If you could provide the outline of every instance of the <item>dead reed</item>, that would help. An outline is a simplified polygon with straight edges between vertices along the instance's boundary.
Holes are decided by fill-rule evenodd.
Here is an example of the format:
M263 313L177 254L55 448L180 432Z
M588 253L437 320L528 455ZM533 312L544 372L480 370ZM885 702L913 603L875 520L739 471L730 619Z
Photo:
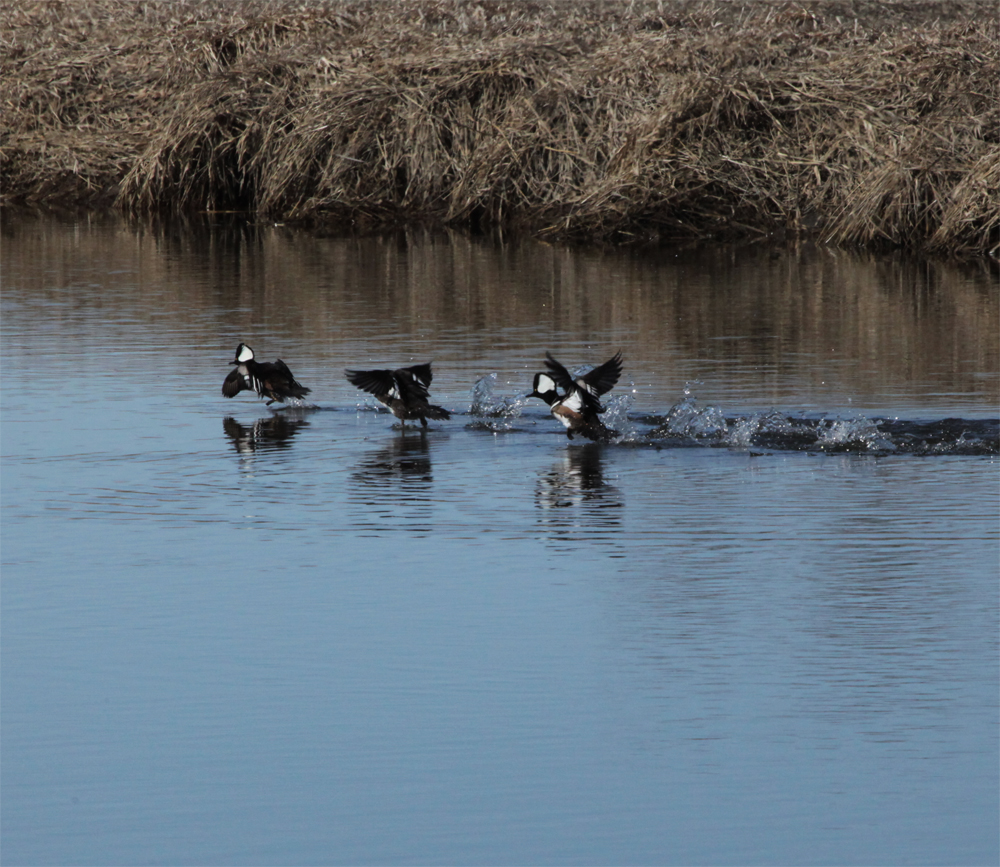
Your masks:
M741 2L641 0L629 3L418 0L377 3L195 0L93 0L87 3L13 0L2 7L0 178L5 203L116 205L129 212L240 208L270 219L376 225L416 221L476 227L507 226L550 238L624 243L662 238L815 236L842 245L890 246L941 254L997 254L1000 235L1000 32L993 3Z

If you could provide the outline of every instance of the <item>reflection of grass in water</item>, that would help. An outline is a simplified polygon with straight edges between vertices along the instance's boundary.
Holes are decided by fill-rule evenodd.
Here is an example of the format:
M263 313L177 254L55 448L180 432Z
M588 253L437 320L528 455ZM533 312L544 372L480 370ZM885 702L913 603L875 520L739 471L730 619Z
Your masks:
M6 108L3 179L7 198L108 203L122 180L119 202L127 211L246 208L275 219L342 220L380 224L418 218L468 225L519 225L543 236L625 242L675 235L698 238L816 232L837 242L985 251L1000 240L1000 158L995 140L999 30L993 7L978 3L862 4L829 0L804 6L775 3L587 3L560 4L388 2L365 7L215 2L148 4L142 17L124 0L98 0L68 7L37 2L5 4L2 15L8 40L0 90Z

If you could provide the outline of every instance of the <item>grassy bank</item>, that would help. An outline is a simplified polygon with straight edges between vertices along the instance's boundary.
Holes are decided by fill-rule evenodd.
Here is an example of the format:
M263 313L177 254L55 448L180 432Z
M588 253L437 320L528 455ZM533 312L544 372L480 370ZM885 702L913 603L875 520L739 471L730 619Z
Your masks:
M715 2L552 3L401 0L377 3L54 0L12 0L2 6L0 183L5 204L116 206L132 214L188 209L247 210L269 219L368 225L414 221L525 230L543 237L625 243L671 236L686 238L815 236L835 244L899 247L948 254L995 254L1000 235L1000 32L994 2L869 3L832 0L817 3Z

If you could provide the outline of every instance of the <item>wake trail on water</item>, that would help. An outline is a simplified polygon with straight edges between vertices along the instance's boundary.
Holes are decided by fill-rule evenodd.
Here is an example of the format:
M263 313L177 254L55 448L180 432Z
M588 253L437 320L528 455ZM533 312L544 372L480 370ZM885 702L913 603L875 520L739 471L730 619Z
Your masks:
M794 415L775 409L733 415L714 405L701 406L688 386L683 397L664 414L628 414L635 397L628 392L608 398L603 422L620 433L611 444L665 447L721 447L746 450L775 450L835 453L937 455L1000 455L1000 419L967 419L911 420L859 415L847 417L824 414ZM501 432L515 431L528 403L523 397L496 397L497 373L482 377L473 387L470 428Z

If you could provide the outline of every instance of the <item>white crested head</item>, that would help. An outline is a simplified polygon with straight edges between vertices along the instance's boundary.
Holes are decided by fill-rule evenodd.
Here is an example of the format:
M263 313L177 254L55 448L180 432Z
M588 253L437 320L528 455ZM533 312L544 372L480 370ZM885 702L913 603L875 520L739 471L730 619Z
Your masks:
M546 373L539 373L535 375L534 384L534 391L539 394L546 394L556 390L556 385L554 380Z
M254 359L254 352L249 346L244 343L240 343L237 348L235 357L238 362L245 362Z

